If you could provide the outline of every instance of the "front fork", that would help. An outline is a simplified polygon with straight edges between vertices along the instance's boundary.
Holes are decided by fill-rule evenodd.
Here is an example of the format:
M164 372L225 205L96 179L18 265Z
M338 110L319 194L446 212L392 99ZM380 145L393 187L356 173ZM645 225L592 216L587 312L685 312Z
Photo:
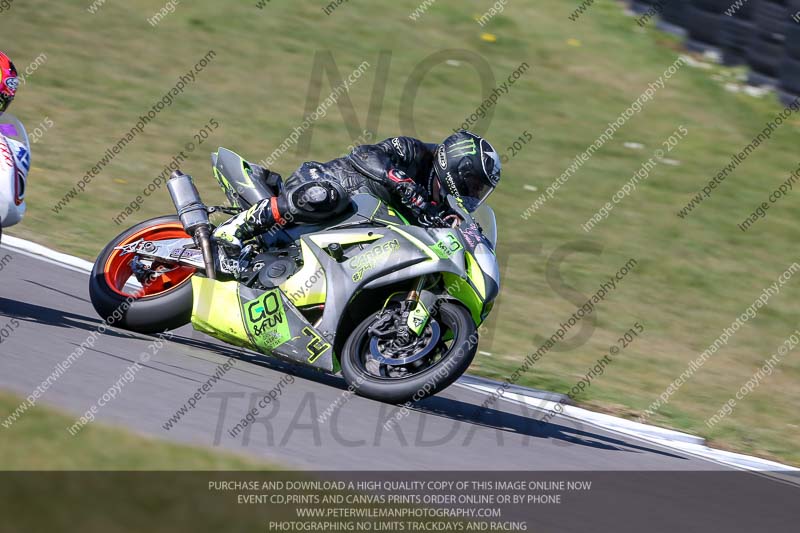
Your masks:
M401 324L407 325L400 330L400 336L403 341L409 341L412 333L418 336L421 334L430 318L430 312L422 299L423 290L427 281L427 276L421 276L418 280L416 286L407 295L402 305L401 320Z
M375 336L387 336L387 327L393 330L393 335L404 344L412 341L412 335L418 337L422 334L431 317L431 312L437 297L432 293L423 289L428 281L428 276L422 276L417 281L413 289L408 292L400 304L399 319L396 311L388 313L386 311L389 304L397 294L389 297L384 306L384 312L373 326L371 333ZM393 322L396 327L392 327Z

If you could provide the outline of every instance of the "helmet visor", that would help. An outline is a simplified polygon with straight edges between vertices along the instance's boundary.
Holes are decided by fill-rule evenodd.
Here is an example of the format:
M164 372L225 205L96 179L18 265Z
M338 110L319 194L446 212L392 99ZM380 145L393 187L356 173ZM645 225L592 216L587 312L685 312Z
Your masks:
M476 168L471 159L464 158L459 165L458 172L461 179L459 180L458 191L462 201L462 204L467 211L472 212L480 206L494 189L494 185L486 179L486 162L483 169ZM484 172L484 176L480 175Z
M467 189L461 196L463 203L465 209L470 212L474 212L486 199L494 189L494 186L485 183L477 180L470 180L468 183Z

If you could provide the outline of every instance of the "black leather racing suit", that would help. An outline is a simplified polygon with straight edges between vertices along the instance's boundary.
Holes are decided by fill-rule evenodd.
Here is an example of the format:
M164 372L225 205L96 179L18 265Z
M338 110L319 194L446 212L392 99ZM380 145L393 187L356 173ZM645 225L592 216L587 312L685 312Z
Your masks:
M238 239L245 240L278 224L284 227L293 222L320 222L338 214L347 208L351 196L358 193L370 193L416 221L435 210L431 203L434 154L438 145L425 143L417 139L401 136L384 140L376 144L356 147L349 155L324 163L306 162L285 180L283 191L279 196L262 201L220 227L215 236L225 239L225 235L235 235Z

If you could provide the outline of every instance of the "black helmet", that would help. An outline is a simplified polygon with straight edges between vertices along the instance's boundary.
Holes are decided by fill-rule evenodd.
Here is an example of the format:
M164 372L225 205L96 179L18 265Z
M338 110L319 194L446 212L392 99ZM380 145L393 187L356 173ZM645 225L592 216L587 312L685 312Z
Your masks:
M489 142L479 136L467 131L462 130L445 139L437 149L434 165L436 178L442 192L454 195L467 210L472 212L483 202L499 183L501 170L501 162L499 156Z

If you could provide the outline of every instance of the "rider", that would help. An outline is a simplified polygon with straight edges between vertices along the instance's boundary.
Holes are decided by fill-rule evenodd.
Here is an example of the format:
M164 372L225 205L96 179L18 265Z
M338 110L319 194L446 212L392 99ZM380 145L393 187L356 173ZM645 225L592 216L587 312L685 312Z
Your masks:
M8 108L14 98L19 82L17 75L17 71L13 63L6 54L0 51L0 113L5 112Z
M21 123L18 128L13 124L17 120L12 117L3 117L0 126L0 236L4 227L9 227L19 222L24 215L26 207L24 200L27 175L30 169L30 156L27 143L19 140ZM19 82L16 69L12 61L0 50L0 115L4 114L14 99ZM24 138L24 128L21 132Z
M473 133L462 130L445 139L440 145L428 144L416 139L403 136L387 139L377 144L357 146L349 155L324 163L306 162L287 179L282 192L278 196L263 200L219 226L214 233L214 238L232 253L241 250L242 242L265 232L277 224L282 228L293 222L319 222L341 213L349 204L350 195L368 193L401 210L424 226L436 225L443 214L443 198L451 194L470 212L474 211L496 187L500 178L501 162L498 154L488 141Z

